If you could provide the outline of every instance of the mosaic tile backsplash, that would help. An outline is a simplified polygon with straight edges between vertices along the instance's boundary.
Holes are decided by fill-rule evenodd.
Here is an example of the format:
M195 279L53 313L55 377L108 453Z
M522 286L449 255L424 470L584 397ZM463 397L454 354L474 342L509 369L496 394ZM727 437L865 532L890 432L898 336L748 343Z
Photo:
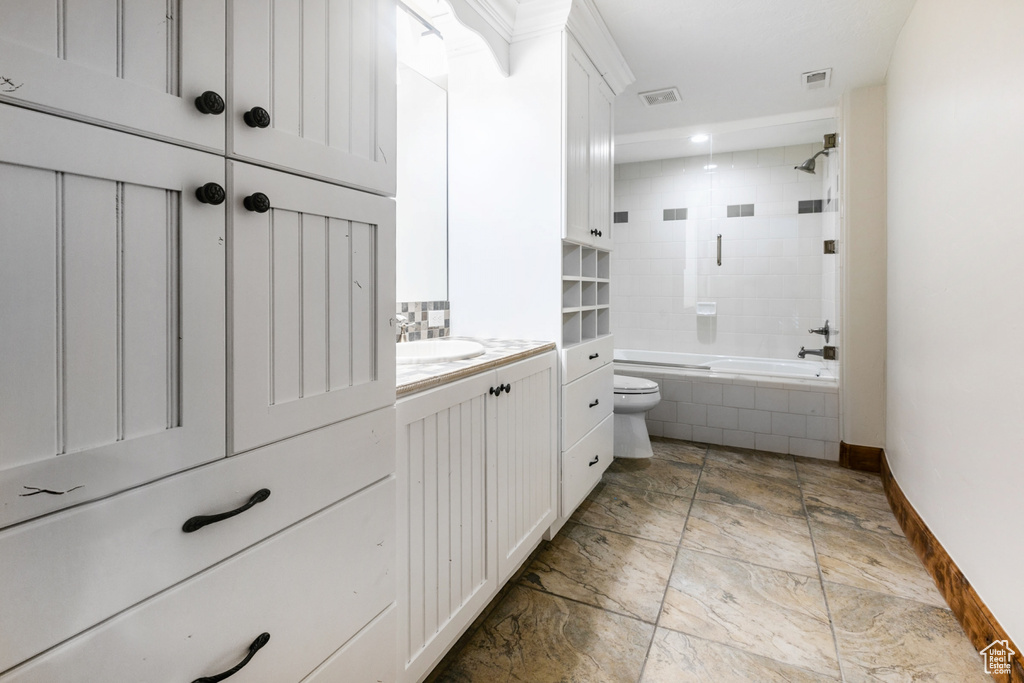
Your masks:
M425 302L397 302L396 307L396 313L405 316L410 322L408 329L407 341L438 338L450 336L450 303L446 301L429 301ZM443 327L429 327L429 311L443 311ZM400 327L396 325L396 341L400 341L401 331Z

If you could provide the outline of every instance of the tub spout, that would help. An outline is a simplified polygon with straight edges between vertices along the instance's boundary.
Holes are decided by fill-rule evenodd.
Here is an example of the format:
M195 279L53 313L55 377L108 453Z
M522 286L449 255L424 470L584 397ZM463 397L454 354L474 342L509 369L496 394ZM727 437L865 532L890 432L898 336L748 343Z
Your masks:
M798 358L804 359L806 355L823 356L824 354L824 349L806 349L803 346L798 353Z

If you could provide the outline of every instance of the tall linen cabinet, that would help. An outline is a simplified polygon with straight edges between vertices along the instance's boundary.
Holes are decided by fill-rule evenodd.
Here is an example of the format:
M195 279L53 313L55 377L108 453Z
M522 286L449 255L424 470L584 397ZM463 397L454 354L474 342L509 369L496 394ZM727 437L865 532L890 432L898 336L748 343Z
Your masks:
M238 669L235 681L393 680L395 621L394 345L390 317L394 302L395 8L393 0L97 0L56 3L13 2L0 5L0 130L0 479L0 681L195 680Z
M517 16L517 33L523 22L523 35L510 43L510 76L506 77L478 55L449 57L450 146L449 275L454 334L471 336L525 338L556 341L560 350L559 425L559 511L551 532L556 531L598 481L612 458L612 339L610 335L608 258L611 242L613 91L595 63L612 64L629 79L616 81L619 91L632 77L595 11L581 15L591 3L567 3L562 18Z

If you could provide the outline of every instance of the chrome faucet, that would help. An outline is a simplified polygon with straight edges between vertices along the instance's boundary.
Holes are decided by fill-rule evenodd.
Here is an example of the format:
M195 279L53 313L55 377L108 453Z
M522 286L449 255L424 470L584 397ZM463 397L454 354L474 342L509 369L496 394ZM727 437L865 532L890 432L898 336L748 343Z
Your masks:
M404 342L408 341L408 329L411 324L408 318L401 314L396 314L395 319L401 332L398 342Z
M798 353L798 358L804 359L806 355L822 356L823 358L824 353L824 349L811 349L809 350L802 347Z
M836 333L830 329L828 320L826 320L824 326L821 328L807 330L811 334L819 334L824 336L826 345L830 340L830 335Z

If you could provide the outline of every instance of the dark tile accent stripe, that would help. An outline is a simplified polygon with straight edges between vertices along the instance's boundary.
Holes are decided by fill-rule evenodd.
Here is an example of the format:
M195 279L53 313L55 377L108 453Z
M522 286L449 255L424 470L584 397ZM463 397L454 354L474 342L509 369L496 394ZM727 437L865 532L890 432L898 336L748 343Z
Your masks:
M628 212L624 211L620 212L613 212L613 223L628 223Z
M755 215L754 208L755 204L739 204L735 205L727 205L727 217L731 218L736 217L751 217Z
M1015 654L1010 675L992 675L993 679L1002 683L1024 683L1024 655L993 615L956 564L907 499L892 474L883 450L881 454L881 472L883 487L890 506L905 535L975 648L980 651L996 640L1007 640Z
M798 214L815 213L819 213L823 212L823 204L822 200L806 200L798 202Z
M688 208L676 208L672 209L663 209L663 221L683 220L687 220L688 212Z

